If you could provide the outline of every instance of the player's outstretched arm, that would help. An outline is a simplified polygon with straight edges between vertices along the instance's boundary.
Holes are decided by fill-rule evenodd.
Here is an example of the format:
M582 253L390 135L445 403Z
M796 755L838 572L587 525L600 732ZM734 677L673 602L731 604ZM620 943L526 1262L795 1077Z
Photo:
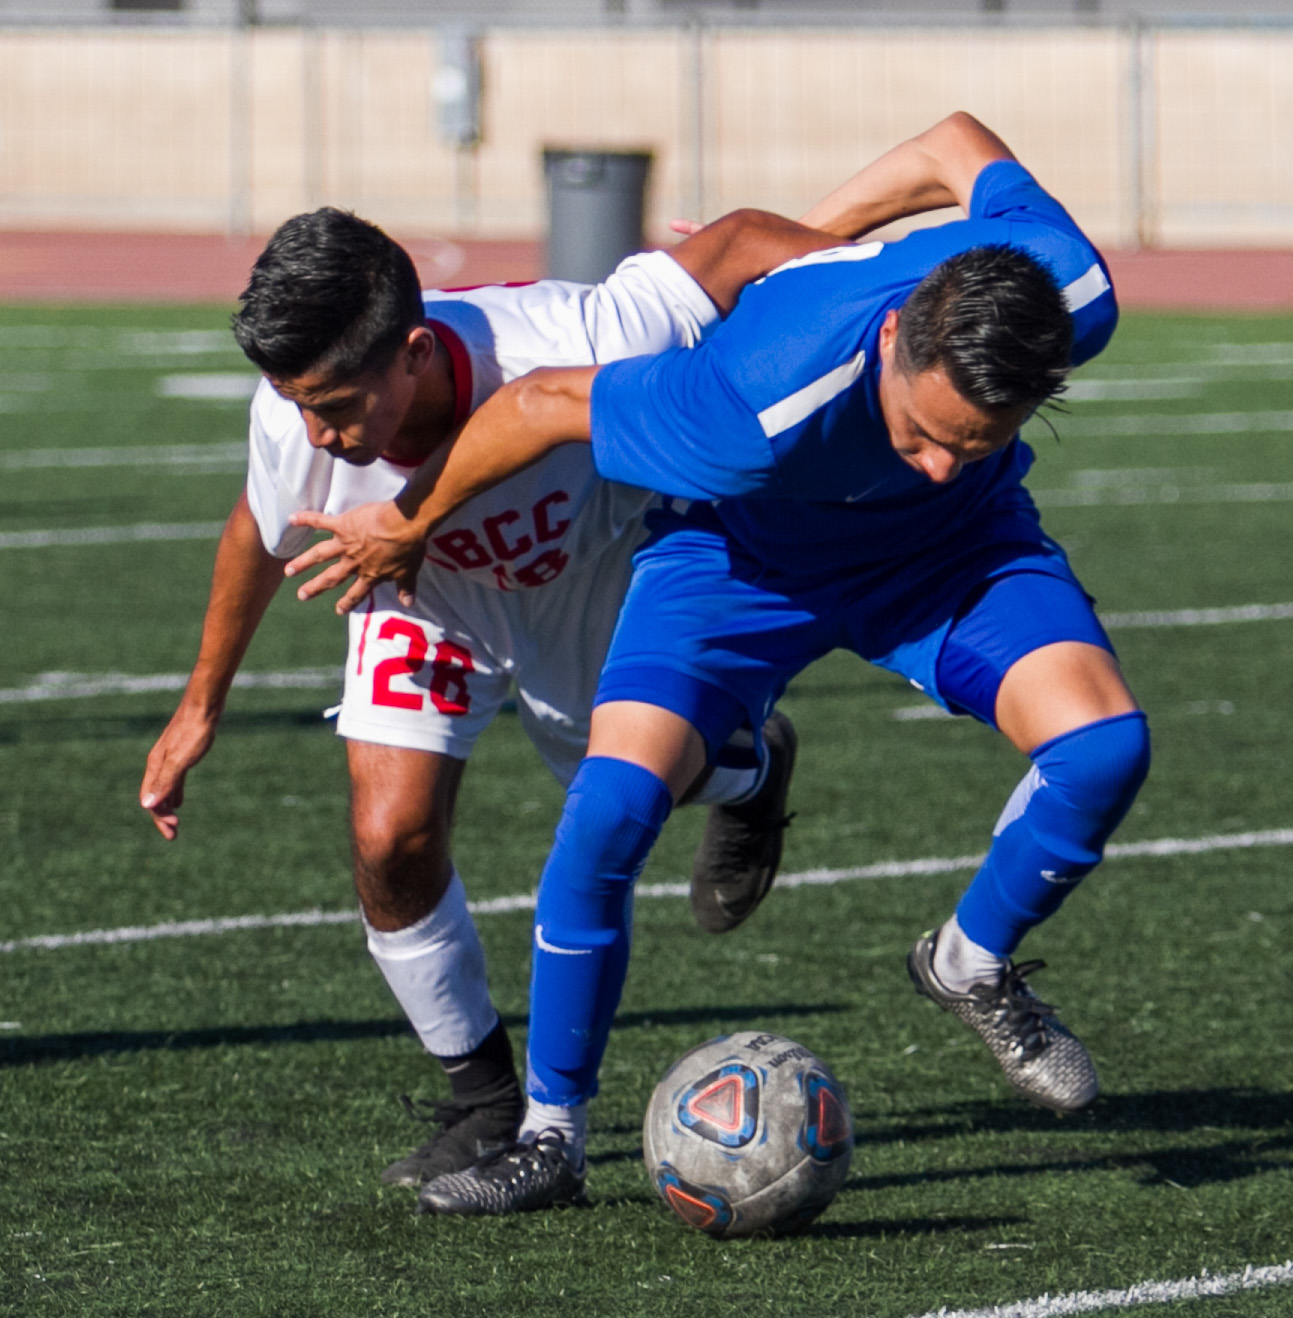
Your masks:
M769 212L747 209L732 212L708 225L688 230L692 234L668 253L697 281L723 316L732 311L743 287L791 260L838 244L832 235Z
M149 753L140 792L140 802L164 837L172 841L177 834L186 774L210 749L227 696L245 651L283 576L283 563L266 552L244 491L228 518L219 544L199 653L178 709Z
M472 498L533 463L564 442L591 440L590 397L596 367L538 369L503 386L468 418L442 466L432 462L420 469L393 501L368 504L335 516L311 512L293 513L291 523L330 532L332 539L316 544L288 564L286 573L293 576L323 562L331 565L297 589L298 599L307 600L344 583L352 574L356 579L336 603L337 613L349 613L380 581L395 581L403 604L413 604L416 576L425 556L425 538L451 513Z
M355 579L336 602L337 613L350 613L381 581L394 581L405 606L412 605L417 574L425 555L425 537L462 503L530 465L562 443L590 439L589 397L596 367L537 370L504 386L470 417L441 467L434 461L423 467L394 501L370 504L334 516L308 511L293 514L291 523L327 532L331 535L291 561L286 572L291 577L318 565L327 567L297 589L298 599L308 600ZM835 237L767 212L742 209L697 231L669 253L700 285L723 315L733 308L744 286L790 260L837 244Z
M889 150L821 201L802 217L801 224L852 240L900 218L958 204L967 212L977 174L994 160L1015 160L1013 153L997 135L966 112L956 112L931 128Z

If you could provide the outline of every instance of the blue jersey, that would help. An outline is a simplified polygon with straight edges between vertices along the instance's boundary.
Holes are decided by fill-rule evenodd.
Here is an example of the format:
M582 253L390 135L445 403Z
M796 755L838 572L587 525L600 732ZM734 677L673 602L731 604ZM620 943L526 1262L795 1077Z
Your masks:
M732 314L701 346L607 365L595 377L592 396L592 443L596 468L607 478L689 499L721 501L713 512L727 534L768 568L815 575L895 563L954 535L991 510L998 539L1016 516L1021 541L1039 537L1035 510L1021 482L1033 456L1019 439L988 458L966 466L954 481L938 486L902 461L891 445L879 404L879 331L888 310L901 307L924 276L944 260L969 248L1010 244L1045 264L1063 289L1074 321L1074 366L1091 358L1107 344L1117 321L1116 303L1104 263L1066 211L1015 161L997 161L984 168L976 179L968 219L912 233L900 242L844 246L796 259L745 290Z

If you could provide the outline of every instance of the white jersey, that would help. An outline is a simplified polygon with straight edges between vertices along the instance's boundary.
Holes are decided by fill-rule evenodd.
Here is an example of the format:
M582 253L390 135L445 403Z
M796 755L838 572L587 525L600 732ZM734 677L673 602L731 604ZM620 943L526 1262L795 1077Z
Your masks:
M433 533L412 608L400 605L393 587L382 584L349 617L349 646L338 733L351 739L465 758L515 686L520 723L558 780L568 784L583 754L597 679L628 582L645 511L655 495L597 478L588 444L568 444L460 508ZM505 383L537 367L587 365L694 344L718 315L706 295L671 257L656 253L628 258L606 282L594 287L554 281L423 295L428 323L450 352L459 421ZM312 532L288 525L291 512L308 510L336 513L399 493L410 470L381 459L367 467L351 466L311 447L297 407L262 382L252 405L248 498L266 547L285 558L304 550Z
M464 291L423 293L428 324L450 352L459 419L464 419L503 384L536 368L585 366L695 344L718 314L701 287L666 253L632 255L601 285L589 286L550 280L519 286L488 286ZM426 572L489 583L505 592L539 587L557 579L570 561L590 558L623 534L631 534L652 496L641 490L605 482L595 474L589 445L568 444L459 508L429 539ZM247 495L266 547L278 557L293 557L308 545L312 531L288 525L291 513L308 510L337 514L364 503L389 499L401 490L412 469L380 458L368 467L352 466L310 446L300 411L263 381L252 402Z

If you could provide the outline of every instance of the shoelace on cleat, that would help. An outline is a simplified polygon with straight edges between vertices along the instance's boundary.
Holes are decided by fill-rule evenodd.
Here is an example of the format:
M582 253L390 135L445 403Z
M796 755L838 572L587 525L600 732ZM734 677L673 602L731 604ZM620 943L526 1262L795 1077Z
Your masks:
M420 1099L411 1099L408 1095L402 1094L398 1096L409 1118L422 1123L435 1123L448 1130L470 1117L478 1109L474 1106L450 1101L439 1101Z
M490 1152L477 1162L471 1171L480 1179L484 1179L498 1163L509 1162L515 1166L508 1179L513 1182L526 1179L536 1174L536 1170L559 1170L558 1161L567 1162L559 1137L546 1136L543 1131L535 1141L515 1141ZM537 1161L541 1168L535 1169L532 1164Z
M986 1004L996 1008L998 1023L1008 1026L1011 1033L1018 1036L1012 1046L1024 1060L1035 1056L1047 1046L1046 1020L1056 1014L1056 1007L1042 1001L1025 981L1027 976L1046 967L1044 960L1034 960L1010 966L998 987L979 991Z

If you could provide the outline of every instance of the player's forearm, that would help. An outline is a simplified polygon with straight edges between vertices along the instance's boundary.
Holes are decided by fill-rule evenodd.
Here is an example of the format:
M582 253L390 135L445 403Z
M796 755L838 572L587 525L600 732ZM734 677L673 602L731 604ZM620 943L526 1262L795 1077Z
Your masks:
M831 235L768 212L749 209L729 213L698 232L672 250L670 254L697 282L724 316L731 311L745 286L791 260L834 245Z
M591 440L590 402L592 382L598 367L537 370L502 387L467 420L440 471L431 466L419 471L395 500L396 507L421 539L464 503L527 467L564 442Z
M983 167L994 160L1015 158L1003 141L972 116L959 111L915 137L896 146L863 169L806 213L800 222L843 238L857 238L882 226L908 216L955 205L968 210L975 180Z
M213 721L219 717L239 666L265 612L283 578L283 563L265 549L244 492L232 511L220 538L198 656L182 699L195 713Z

